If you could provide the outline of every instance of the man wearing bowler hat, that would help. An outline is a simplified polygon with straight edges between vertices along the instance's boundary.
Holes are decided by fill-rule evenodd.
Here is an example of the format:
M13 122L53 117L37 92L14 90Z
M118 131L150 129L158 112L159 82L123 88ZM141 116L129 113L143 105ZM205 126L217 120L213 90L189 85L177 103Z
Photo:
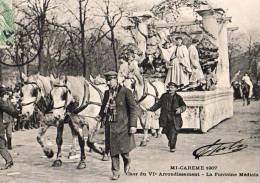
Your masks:
M157 103L156 103L149 109L148 110L153 112L161 108L161 112L160 114L159 121L160 127L164 127L162 133L165 133L168 139L168 145L170 149L170 152L175 152L177 139L178 131L181 129L182 125L182 120L181 113L183 113L186 109L186 105L181 96L176 93L178 87L175 83L171 82L169 82L167 86L168 90L167 92L163 94Z
M105 139L106 153L110 152L112 163L112 174L113 172L112 180L116 180L119 178L120 162L119 156L121 155L124 163L124 170L127 175L130 168L130 163L131 161L129 153L132 150L136 147L134 137L134 133L136 132L137 122L137 106L134 98L131 91L125 87L118 84L117 77L117 72L111 71L104 74L106 78L107 83L109 90L105 91L100 112L98 117L100 121L101 120L105 121Z

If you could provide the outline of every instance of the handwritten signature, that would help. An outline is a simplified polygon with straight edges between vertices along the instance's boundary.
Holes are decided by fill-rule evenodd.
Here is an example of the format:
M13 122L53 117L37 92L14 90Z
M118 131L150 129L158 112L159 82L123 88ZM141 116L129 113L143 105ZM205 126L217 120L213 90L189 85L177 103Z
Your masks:
M193 156L195 156L195 159L199 159L200 157L207 156L213 156L227 154L237 152L242 150L248 147L249 146L242 143L244 139L238 140L240 141L232 142L221 142L221 139L216 140L213 144L207 145L200 147L197 149L193 151Z

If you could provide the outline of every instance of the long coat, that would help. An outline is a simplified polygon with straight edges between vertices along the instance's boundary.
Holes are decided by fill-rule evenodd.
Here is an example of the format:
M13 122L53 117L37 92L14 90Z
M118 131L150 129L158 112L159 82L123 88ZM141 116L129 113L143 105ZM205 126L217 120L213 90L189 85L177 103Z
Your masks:
M186 105L181 96L176 93L172 96L168 93L164 93L161 97L158 102L153 105L150 109L151 111L155 111L160 108L161 108L161 110L159 120L160 127L170 127L173 125L177 131L178 130L183 126L181 125L183 124L181 114L176 114L176 109L179 108L181 109L181 113L185 111L186 109Z
M118 92L116 96L116 103L117 119L115 122L111 123L107 121L106 122L105 126L106 138L106 146L109 146L110 150L111 156L113 156L118 154L127 153L129 152L136 147L134 138L134 134L130 134L129 131L130 127L137 127L137 106L134 98L130 90L128 89L123 86L119 86ZM101 118L107 118L107 114L105 112L106 105L109 99L109 90L107 90L104 94L104 100L103 98L101 109L99 114Z

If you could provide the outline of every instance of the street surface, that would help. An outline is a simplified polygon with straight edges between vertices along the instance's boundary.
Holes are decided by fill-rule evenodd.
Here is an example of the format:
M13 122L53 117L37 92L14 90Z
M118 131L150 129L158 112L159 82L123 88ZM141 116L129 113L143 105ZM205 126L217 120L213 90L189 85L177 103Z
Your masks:
M253 101L250 106L242 106L242 101L234 101L234 114L233 118L225 120L217 126L206 133L183 132L178 137L176 153L170 153L168 149L166 137L156 138L152 137L147 147L139 147L141 139L141 134L136 134L136 142L138 146L131 154L132 160L131 170L131 175L124 175L123 170L123 164L121 161L121 177L117 182L145 183L160 182L169 183L167 182L204 183L208 182L215 183L229 183L233 182L240 183L260 183L260 102ZM80 170L75 169L80 159L70 160L66 158L70 149L71 139L70 131L66 125L64 134L63 157L63 165L59 168L50 167L55 159L48 159L44 157L41 149L36 140L37 130L23 131L15 132L13 136L13 149L11 152L13 156L15 164L13 168L0 172L0 183L83 183L87 182L92 183L98 183L111 182L110 178L111 174L110 167L110 161L104 162L98 154L87 152L86 169ZM199 161L191 153L199 147L214 143L218 138L223 142L235 142L244 139L241 143L249 147L237 152L215 156L208 156L200 157ZM56 128L50 128L47 133L48 144L56 151L55 140ZM200 176L174 176L169 173L199 173ZM238 176L241 172L254 174L259 176ZM201 166L199 170L188 170L190 166ZM103 142L103 134L100 133L98 139L99 144ZM229 176L215 176L215 173L222 175L221 173L229 174ZM177 166L178 170L171 169L171 166ZM0 164L5 163L0 158ZM230 175L237 173L236 177Z

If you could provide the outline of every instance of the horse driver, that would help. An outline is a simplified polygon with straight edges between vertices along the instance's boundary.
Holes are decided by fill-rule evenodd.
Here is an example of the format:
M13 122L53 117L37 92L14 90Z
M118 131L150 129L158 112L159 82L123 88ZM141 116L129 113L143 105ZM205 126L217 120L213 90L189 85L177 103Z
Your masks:
M97 118L99 120L105 121L105 144L106 152L110 152L112 163L112 174L113 172L112 180L116 180L119 178L120 162L119 156L121 155L124 163L124 172L127 174L130 168L130 163L131 161L129 152L136 147L134 137L134 133L136 132L137 122L137 106L134 98L131 91L125 87L118 84L117 77L117 72L111 71L104 74L106 78L109 90L105 91L100 112Z

